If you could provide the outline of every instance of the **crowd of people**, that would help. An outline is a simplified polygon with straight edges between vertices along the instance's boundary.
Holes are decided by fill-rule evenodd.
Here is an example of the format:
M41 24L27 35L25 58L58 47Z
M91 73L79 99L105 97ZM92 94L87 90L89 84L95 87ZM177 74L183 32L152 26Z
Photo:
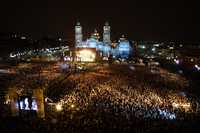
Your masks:
M69 79L74 81L77 86L73 90L73 91L65 96L61 99L60 104L69 108L73 104L79 110L87 110L88 106L92 106L95 110L94 113L103 110L112 111L112 114L117 115L123 115L128 119L132 116L139 118L167 119L177 119L176 112L179 111L186 112L193 111L192 106L190 102L185 95L181 95L182 93L179 94L177 91L167 90L167 88L162 88L163 90L159 88L153 88L149 85L145 84L145 80L143 84L139 84L135 79L131 80L130 75L124 75L110 74L104 70L103 75L100 71L96 73L79 74L70 76ZM67 92L70 88L66 88Z
M199 111L198 102L193 99L193 102L186 91L187 81L177 75L173 75L173 80L170 79L172 74L166 74L166 71L161 74L152 74L151 71L144 67L135 67L134 69L130 69L128 65L103 65L99 66L95 66L91 71L78 72L67 74L62 74L62 76L55 79L47 88L46 96L54 100L56 104L61 106L59 110L50 110L46 109L46 121L43 122L43 128L48 128L44 131L59 132L67 132L102 131L105 129L109 129L118 131L126 131L145 132L150 128L159 125L163 126L172 122L186 119L185 115Z
M63 110L60 112L60 116L58 117L59 125L64 121L67 123L67 126L77 127L77 129L81 128L88 130L92 127L99 130L103 128L128 130L137 129L137 130L142 128L145 130L157 123L173 122L186 119L186 115L197 111L194 103L184 91L188 83L183 79L181 79L177 74L176 81L170 80L166 75L162 75L163 78L160 82L160 77L157 75L153 76L147 71L141 70L137 67L132 73L126 66L115 66L113 69L109 66L98 66L95 70L85 73L78 73L70 75L63 83L62 93L66 94L56 103L62 106ZM171 82L177 82L177 85L173 88L168 88L167 83ZM143 77L144 81L140 76L144 76L145 74L150 76ZM165 82L160 85L161 81ZM165 87L161 85L165 83ZM157 82L153 80L158 80Z

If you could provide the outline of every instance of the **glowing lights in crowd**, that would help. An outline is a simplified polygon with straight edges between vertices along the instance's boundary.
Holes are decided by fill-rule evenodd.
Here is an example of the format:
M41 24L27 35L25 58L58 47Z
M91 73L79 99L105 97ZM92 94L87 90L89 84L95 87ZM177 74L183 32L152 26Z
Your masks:
M152 48L152 51L155 52L156 48L154 48L156 47Z
M10 53L10 58L13 58L17 56L18 55Z
M168 60L172 59L171 58L167 56L166 59Z
M24 36L22 36L21 39L24 40L27 38Z
M74 108L76 106L73 104L71 104L71 108Z
M108 61L108 57L103 57L102 60L107 61Z
M0 69L0 73L9 73L9 70L4 69Z
M179 75L180 74L183 74L183 71L182 70L178 70Z
M133 66L129 66L130 69L134 71L135 69L135 67Z
M144 49L146 48L145 45L142 45L141 48Z
M176 64L180 64L180 60L176 59L174 59L174 60Z
M159 44L155 44L152 46L158 47L161 45Z
M67 69L69 68L69 64L60 64L60 67L62 70Z
M175 113L171 113L166 110L162 110L158 109L160 115L166 118L166 119L170 119L171 120L176 119L176 117Z
M58 111L62 111L63 109L62 105L59 103L57 104L56 105L56 110Z
M71 57L64 57L64 61L71 61L72 60Z
M199 72L200 70L200 68L196 63L195 67Z
M186 112L191 108L191 104L189 103L179 103L173 102L172 105L174 108L181 108L185 110Z

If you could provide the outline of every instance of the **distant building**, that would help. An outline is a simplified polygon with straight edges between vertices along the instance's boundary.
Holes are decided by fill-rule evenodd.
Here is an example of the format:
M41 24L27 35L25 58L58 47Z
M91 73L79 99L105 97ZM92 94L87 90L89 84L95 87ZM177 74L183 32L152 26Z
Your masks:
M133 49L129 42L125 37L123 34L122 36L119 40L117 47L114 49L113 54L114 55L118 58L127 58L132 55Z
M89 38L84 41L82 39L82 28L80 24L81 23L77 23L77 24L75 27L75 47L78 48L91 48L96 49L96 50L102 57L106 57L113 56L113 58L128 58L132 55L133 51L133 49L129 41L123 36L119 40L115 47L113 47L110 37L110 27L108 23L109 22L106 22L104 27L103 28L103 41L99 41L100 37L100 36L96 29L94 32L95 33L92 33L90 38Z

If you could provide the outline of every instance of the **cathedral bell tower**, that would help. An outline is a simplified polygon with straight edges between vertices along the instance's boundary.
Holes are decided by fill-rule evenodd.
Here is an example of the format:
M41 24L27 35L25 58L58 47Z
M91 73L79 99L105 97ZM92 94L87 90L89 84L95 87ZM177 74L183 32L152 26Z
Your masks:
M110 36L110 27L108 22L106 22L104 27L103 28L103 42L106 43L111 43Z
M76 26L75 27L75 47L80 46L82 43L82 37L83 39L82 30L82 25L81 27L80 22L77 22Z

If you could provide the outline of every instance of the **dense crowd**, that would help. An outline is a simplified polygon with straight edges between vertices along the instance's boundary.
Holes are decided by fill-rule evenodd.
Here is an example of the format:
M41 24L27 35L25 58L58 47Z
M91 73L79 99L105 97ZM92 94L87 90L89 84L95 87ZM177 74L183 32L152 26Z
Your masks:
M90 132L97 131L102 132L106 129L123 132L125 131L146 132L151 128L160 126L170 128L172 122L178 121L186 119L186 115L193 113L198 112L198 102L190 98L187 92L187 81L180 76L162 71L162 74L152 74L148 69L141 67L135 67L134 69L130 69L128 65L104 66L97 66L86 72L64 73L59 77L48 83L46 96L54 100L56 104L61 106L61 110L49 110L46 107L46 121L44 121L42 127L34 129L38 131L43 130L47 132ZM27 78L25 76L30 82L33 77ZM19 83L22 78L18 78ZM35 125L39 124L36 121Z
M125 116L128 120L132 116L139 118L167 119L176 119L176 112L179 111L184 112L193 111L192 106L186 96L178 93L178 92L170 90L160 90L160 88L151 88L151 86L146 85L144 80L144 84L138 84L136 81L129 79L129 76L121 75L112 75L112 78L110 78L110 74L92 73L87 73L86 75L82 74L74 75L68 77L75 81L76 86L71 93L64 96L58 104L65 106L69 109L71 105L75 105L78 110L87 110L88 106L94 108L94 112L98 112L103 110L110 111L114 115L120 115ZM66 87L66 91L70 90Z
M149 72L141 70L137 70L137 68L132 72L126 68L123 71L122 68L97 67L95 71L84 73L78 73L70 75L63 83L64 84L62 89L63 97L56 104L62 105L63 109L60 113L59 117L57 117L59 125L63 127L67 126L67 129L72 128L75 130L80 128L89 131L93 129L102 131L102 129L107 129L125 131L146 132L150 128L154 127L155 125L163 127L170 128L167 122L178 122L176 121L187 119L187 115L196 111L195 102L191 101L187 94L184 90L187 82L176 75L174 75L177 81L170 80L166 75L162 75L163 78L161 83L158 75L152 76L153 75L142 77L146 79L151 78L150 80L141 80L139 76L144 76L144 74ZM171 89L167 84L171 82L177 82L177 86ZM164 87L162 82L166 82ZM158 88L159 85L163 88ZM156 82L153 80L159 80Z

